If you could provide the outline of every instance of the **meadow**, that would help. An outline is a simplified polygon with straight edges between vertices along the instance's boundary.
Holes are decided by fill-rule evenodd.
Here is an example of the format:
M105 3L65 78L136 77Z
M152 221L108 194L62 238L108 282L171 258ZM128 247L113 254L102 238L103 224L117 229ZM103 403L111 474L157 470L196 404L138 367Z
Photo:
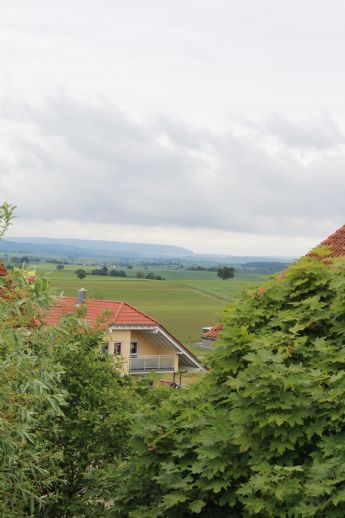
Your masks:
M67 296L76 296L78 288L84 288L88 290L88 297L103 299L125 301L157 319L180 340L188 346L200 340L202 327L212 325L218 322L225 306L234 300L237 294L247 286L256 286L264 282L267 276L254 274L239 274L234 278L225 281L218 279L215 272L208 272L190 271L173 267L161 268L135 268L126 271L127 275L135 276L137 269L147 273L151 271L166 278L164 281L130 278L107 277L88 275L83 280L79 280L73 271L79 268L91 269L80 265L66 265L64 270L56 270L56 264L42 263L37 266L37 270L45 273L58 294L62 293Z

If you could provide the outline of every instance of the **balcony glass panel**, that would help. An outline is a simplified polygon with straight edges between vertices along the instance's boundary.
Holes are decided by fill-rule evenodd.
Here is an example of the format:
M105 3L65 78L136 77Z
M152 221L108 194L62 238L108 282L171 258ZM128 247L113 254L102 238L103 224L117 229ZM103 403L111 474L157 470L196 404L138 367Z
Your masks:
M174 371L174 356L139 356L130 358L129 369L130 372L138 372L161 371Z

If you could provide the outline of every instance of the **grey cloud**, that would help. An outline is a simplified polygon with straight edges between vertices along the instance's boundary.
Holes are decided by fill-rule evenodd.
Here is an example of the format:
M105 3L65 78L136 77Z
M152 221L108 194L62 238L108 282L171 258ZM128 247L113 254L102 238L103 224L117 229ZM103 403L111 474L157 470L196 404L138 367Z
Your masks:
M338 145L341 138L335 126L317 139L315 130L314 139L305 134L305 126L287 122L259 123L255 132L213 134L205 129L196 129L180 120L161 117L151 121L137 122L105 100L89 103L75 101L61 92L35 105L2 100L0 131L1 197L19 205L19 215L25 218L77 220L86 225L90 221L106 223L217 229L242 232L279 234L322 233L329 223L342 224L344 219L343 198L345 183L345 153ZM301 162L295 152L296 146L311 148L310 142L318 143L319 154L306 163ZM266 143L273 135L282 142L279 150L270 150ZM161 145L161 136L168 138L169 145ZM265 124L266 129L258 140L257 133ZM329 148L335 150L331 156L328 152Z
M316 118L299 120L298 122L290 120L285 117L277 116L272 117L263 124L262 128L265 132L278 139L289 146L299 149L323 150L332 149L345 142L344 136L336 123L331 117L325 115Z

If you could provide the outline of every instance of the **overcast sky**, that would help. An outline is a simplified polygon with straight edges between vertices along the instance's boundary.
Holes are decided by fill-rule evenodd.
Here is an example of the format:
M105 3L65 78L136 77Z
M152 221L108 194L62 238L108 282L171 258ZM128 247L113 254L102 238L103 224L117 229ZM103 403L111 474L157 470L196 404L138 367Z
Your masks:
M71 237L174 244L209 253L295 256L303 253L345 222L345 30L345 2L341 0L24 0L0 0L0 198L19 205L11 236Z

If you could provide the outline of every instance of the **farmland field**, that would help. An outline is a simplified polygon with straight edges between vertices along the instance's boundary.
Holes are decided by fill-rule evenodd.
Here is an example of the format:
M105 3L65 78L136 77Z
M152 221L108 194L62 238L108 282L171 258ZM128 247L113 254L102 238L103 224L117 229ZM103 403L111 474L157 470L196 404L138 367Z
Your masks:
M238 274L235 278L224 281L218 279L214 272L206 272L179 270L172 268L149 268L146 272L152 271L157 275L163 276L168 280L162 281L132 278L107 277L88 275L84 280L79 280L74 272L78 268L84 268L79 265L66 265L64 270L58 271L55 264L39 264L38 271L44 272L48 277L57 294L62 293L67 296L76 296L77 290L82 287L88 290L88 296L103 299L126 301L157 319L180 340L188 346L200 339L201 327L212 325L218 321L225 306L234 299L239 292L246 286L255 286L265 281L266 275L246 274ZM127 271L127 275L135 275L137 269Z

